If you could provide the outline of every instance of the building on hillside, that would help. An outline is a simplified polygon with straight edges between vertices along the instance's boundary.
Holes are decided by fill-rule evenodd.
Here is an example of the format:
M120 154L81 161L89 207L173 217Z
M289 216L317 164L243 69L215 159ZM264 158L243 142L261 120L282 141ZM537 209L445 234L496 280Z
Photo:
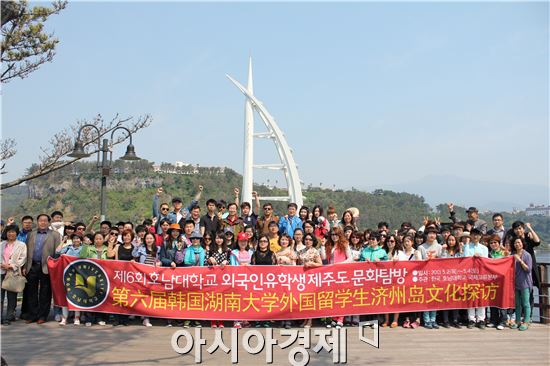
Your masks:
M547 217L550 216L550 205L535 205L531 203L528 208L525 209L527 217L528 216L532 216L536 215L545 216Z

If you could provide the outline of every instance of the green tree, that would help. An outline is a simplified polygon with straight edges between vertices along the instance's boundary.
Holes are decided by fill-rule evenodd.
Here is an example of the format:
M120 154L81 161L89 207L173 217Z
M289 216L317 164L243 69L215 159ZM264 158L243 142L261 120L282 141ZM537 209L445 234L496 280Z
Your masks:
M30 8L26 0L19 1L2 1L1 6L2 13L1 20L2 43L1 48L1 57L2 67L1 82L5 83L16 77L24 78L39 68L42 64L52 61L55 54L55 48L59 41L53 34L44 32L44 24L51 15L57 14L66 7L67 1L54 1L51 7L37 6Z

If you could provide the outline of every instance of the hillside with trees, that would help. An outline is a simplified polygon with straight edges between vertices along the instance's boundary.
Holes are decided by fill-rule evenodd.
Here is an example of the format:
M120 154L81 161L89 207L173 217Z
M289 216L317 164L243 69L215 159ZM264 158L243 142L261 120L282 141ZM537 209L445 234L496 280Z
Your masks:
M165 192L161 197L161 202L170 202L173 196L181 196L185 202L190 202L200 184L204 186L204 192L200 203L203 207L207 198L223 199L229 202L233 200L233 187L241 187L243 177L232 169L221 167L201 167L193 165L184 165L176 166L166 163L155 166L150 162L143 160L132 162L119 160L114 162L108 181L107 202L107 218L113 220L127 220L138 222L152 215L152 198L157 188L162 186ZM27 186L19 186L2 191L2 217L14 216L19 217L24 214L36 215L40 212L63 211L67 220L89 221L93 215L99 214L100 176L94 162L77 162L45 176L30 181ZM311 209L315 204L319 204L326 209L331 203L340 215L348 207L356 207L361 212L359 228L374 228L379 221L387 221L393 229L405 221L410 221L416 227L420 226L425 216L440 217L442 222L449 222L446 204L442 204L433 209L427 204L422 196L408 193L379 190L368 192L356 190L334 190L311 186L303 191L305 198L305 205ZM531 222L545 243L550 242L550 218L526 215L521 213L504 213L505 225L509 227L514 220L521 220ZM261 197L286 195L285 189L255 184L254 188ZM283 213L287 210L284 202L272 202L276 212ZM465 219L465 208L455 207L459 218ZM480 214L490 225L492 212ZM30 172L37 167L31 166Z

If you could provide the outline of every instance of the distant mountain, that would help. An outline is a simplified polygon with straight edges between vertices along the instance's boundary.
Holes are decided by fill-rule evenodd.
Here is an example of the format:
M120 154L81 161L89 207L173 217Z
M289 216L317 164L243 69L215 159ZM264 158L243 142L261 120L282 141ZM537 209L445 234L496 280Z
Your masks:
M365 187L370 191L381 188L399 192L407 192L422 195L432 207L440 203L453 202L465 207L474 206L481 210L504 211L511 211L515 208L524 210L530 203L541 204L548 204L550 188L544 186L524 184L514 184L495 182L486 182L466 179L448 175L429 175L418 180L400 184Z

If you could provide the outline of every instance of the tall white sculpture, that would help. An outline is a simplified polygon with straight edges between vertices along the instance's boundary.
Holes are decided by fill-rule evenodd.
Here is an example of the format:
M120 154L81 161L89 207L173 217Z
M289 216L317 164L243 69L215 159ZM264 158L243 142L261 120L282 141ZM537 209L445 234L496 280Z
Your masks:
M252 202L253 168L277 170L283 170L288 188L288 196L272 197L261 197L265 200L295 202L299 207L303 205L303 199L300 181L296 165L290 148L283 133L275 122L275 120L267 110L261 101L254 96L253 90L252 59L249 58L248 81L246 88L230 76L226 75L230 80L246 97L245 107L244 150L244 156L243 181L241 201ZM253 138L268 138L273 140L275 146L280 159L280 163L274 164L253 164ZM267 128L267 132L259 133L254 133L254 110L257 112Z

